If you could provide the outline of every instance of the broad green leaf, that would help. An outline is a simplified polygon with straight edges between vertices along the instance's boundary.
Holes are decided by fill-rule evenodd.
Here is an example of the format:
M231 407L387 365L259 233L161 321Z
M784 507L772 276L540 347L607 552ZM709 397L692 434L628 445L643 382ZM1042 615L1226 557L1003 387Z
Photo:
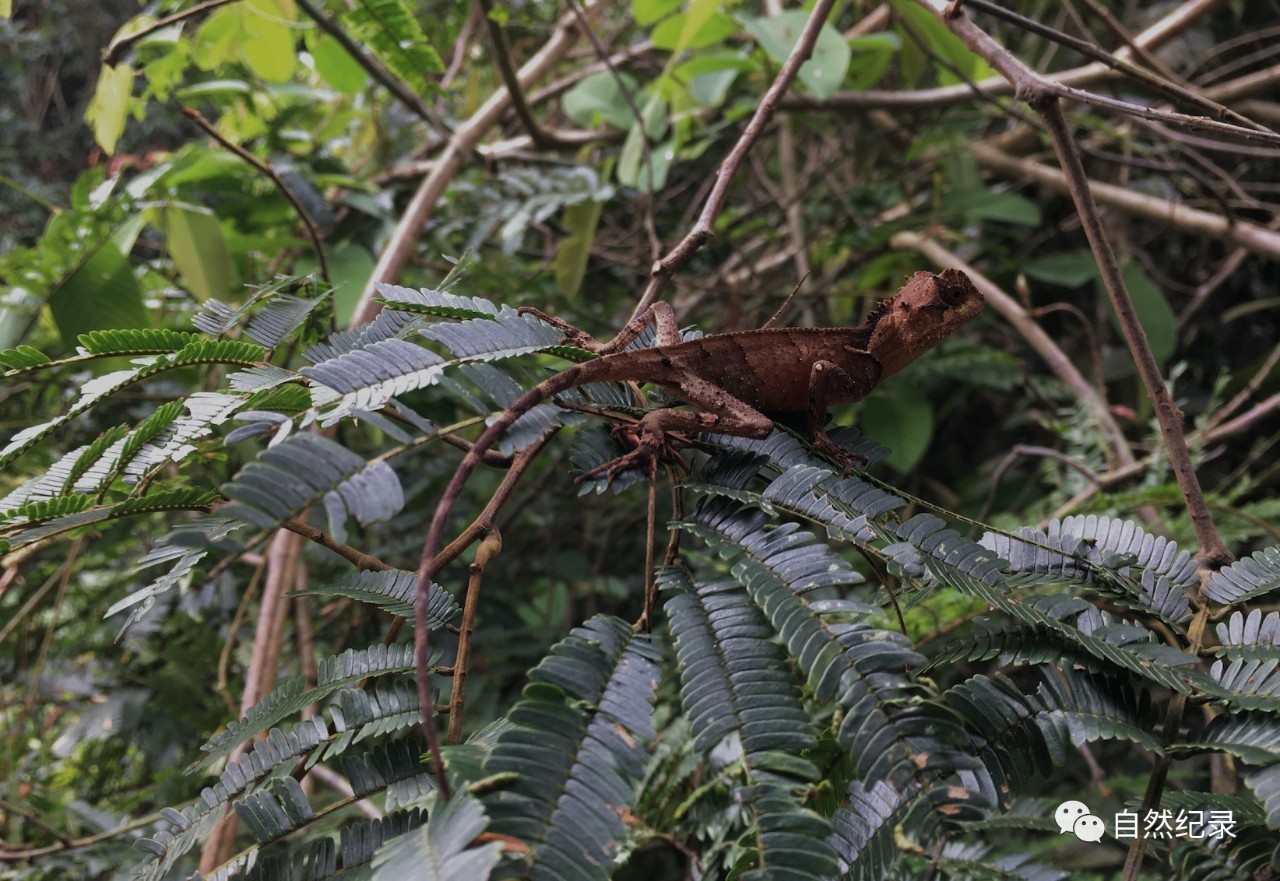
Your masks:
M655 27L652 32L651 38L656 48L670 50L674 55L678 55L686 49L697 49L713 45L722 41L736 32L738 27L731 17L715 11L695 25L694 12L690 12L672 16Z
M212 149L199 146L189 149L177 157L160 181L166 188L175 189L193 183L206 184L219 178L234 180L245 170L243 160L226 150L220 148Z
M134 245L142 230L146 225L147 217L145 212L139 212L128 217L121 223L111 235L110 240L123 254L131 253Z
M375 265L373 257L363 245L348 243L335 250L326 252L331 280L334 286L334 307L337 326L344 327L349 324L363 289L373 272ZM293 274L302 275L317 271L317 265L313 255L309 252L299 258L293 268Z
M926 451L931 441L934 422L932 406L919 389L910 383L898 381L887 385L865 401L859 422L862 430L866 435L890 447L893 453L885 460L898 471L904 473L914 468Z
M401 0L361 0L342 15L342 20L366 45L377 57L416 92L426 93L431 84L430 76L444 71L444 65L412 11L418 6Z
M666 134L668 123L666 102L653 95L641 109L650 145L646 162L644 133L638 122L632 124L618 160L618 181L624 185L636 187L644 192L656 192L664 186L669 167L674 156L675 141L668 141L661 145L652 143Z
M3 18L7 19L12 18L12 0L0 0L0 18Z
M686 85L689 95L699 106L709 108L721 105L729 88L740 72L753 70L758 66L749 58L736 51L726 49L701 53L673 69L673 79Z
M1056 255L1031 260L1022 264L1023 271L1028 277L1066 287L1078 287L1097 277L1098 273L1096 264L1092 255L1087 249Z
M1162 292L1149 278L1139 263L1133 262L1123 268L1122 275L1156 361L1164 362L1172 355L1176 345L1176 318ZM1102 284L1099 278L1099 291L1102 292Z
M637 25L645 27L675 12L680 8L681 0L632 0L631 7L633 17Z
M221 225L212 213L187 206L172 205L164 211L168 250L190 290L201 300L209 298L227 299L230 288L230 257Z
M142 95L143 100L167 101L175 89L182 84L191 65L191 43L188 39L168 46L154 58L143 65L141 69L146 81L146 88ZM167 32L172 32L180 36L180 24L176 24L155 33L154 37Z
M324 81L337 91L346 94L357 94L366 86L367 74L363 67L332 37L327 34L318 34L310 43L310 51L315 63L317 72Z
M846 88L853 90L869 89L878 83L892 62L894 56L901 48L901 39L897 34L890 32L868 34L848 41L851 58L849 66L849 73L844 84Z
M194 84L176 90L177 97L183 101L189 101L226 95L240 95L247 96L253 94L253 89L246 81L231 79L217 79Z
M670 21L677 21L681 23L678 36L670 47L671 55L664 73L664 77L677 57L692 45L694 39L708 22L718 15L719 0L692 0L686 13L682 15L673 17ZM656 29L650 38L659 46ZM664 22L662 27L667 26L669 22Z
M1037 205L1028 199L1018 194L1010 192L997 192L984 187L961 192L950 192L944 201L947 206L962 211L968 221L994 220L1029 226L1038 226L1041 221L1041 214Z
M588 127L596 125L601 121L620 129L628 129L635 121L635 116L622 93L617 80L610 71L602 71L586 77L565 93L561 101L562 110L577 124ZM633 78L623 72L621 78L633 99L638 101L641 95Z
M246 0L243 4L243 41L239 48L244 60L257 75L268 82L284 82L291 77L296 63L295 32L290 25L295 16L292 0Z
M240 36L241 12L235 7L223 7L210 15L198 29L193 40L192 53L192 60L200 69L208 71L214 70L235 58L238 50L237 42Z
M596 201L585 201L565 206L562 224L570 234L561 244L554 260L555 278L560 289L566 296L573 297L578 291L584 277L597 225L604 203Z
M1122 276L1156 360L1163 362L1171 356L1176 346L1176 319L1165 297L1137 263L1130 263L1122 269ZM1095 260L1088 250L1080 250L1033 260L1023 264L1023 272L1031 278L1066 287L1078 287L1093 280L1099 296L1107 297ZM1118 329L1118 322L1112 310L1112 319Z
M96 142L109 155L113 154L118 140L124 129L126 115L129 109L131 95L135 72L129 64L121 64L115 67L102 65L94 96L86 111L85 118L92 128Z
M65 346L73 347L78 336L96 330L119 328L146 327L152 323L143 302L142 293L126 256L112 243L106 241L84 260L58 287L49 298L50 309Z
M816 97L826 99L839 88L849 67L851 52L849 45L833 27L825 22L820 31L811 56L800 68L799 78ZM790 55L811 15L808 10L798 9L765 18L743 18L741 23L775 62L782 63Z
M666 135L669 125L668 115L669 111L667 102L656 96L651 96L641 109L641 116L647 134L651 141L656 140Z
M621 184L639 189L644 192L656 192L664 187L669 168L674 157L675 147L674 141L669 140L659 144L652 144L649 149L649 162L645 162L642 136L638 124L632 127L624 144L618 163L618 179Z
M910 0L891 0L891 4L906 32L903 38L904 56L909 49L916 56L921 55L916 40L928 47L928 52L947 62L947 66L937 65L937 81L943 85L960 83L966 79L973 81L983 79L992 73L990 66L973 52L929 11ZM915 76L909 79L914 82Z

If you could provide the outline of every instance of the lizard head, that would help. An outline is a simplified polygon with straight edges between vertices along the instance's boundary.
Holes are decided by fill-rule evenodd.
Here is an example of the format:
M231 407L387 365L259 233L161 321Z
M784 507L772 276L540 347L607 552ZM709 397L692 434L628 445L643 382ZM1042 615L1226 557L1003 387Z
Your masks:
M894 297L883 302L875 315L875 323L867 349L881 363L882 377L895 373L958 330L982 309L984 298L965 273L957 269L948 269L939 274L923 271L915 273Z

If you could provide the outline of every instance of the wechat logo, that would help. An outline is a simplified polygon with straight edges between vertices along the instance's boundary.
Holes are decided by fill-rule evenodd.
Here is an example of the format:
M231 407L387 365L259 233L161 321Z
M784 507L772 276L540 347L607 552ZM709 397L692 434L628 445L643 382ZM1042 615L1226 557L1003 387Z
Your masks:
M1080 840L1088 842L1096 842L1101 840L1105 833L1105 827L1102 820L1091 813L1089 807L1080 801L1071 800L1060 803L1055 812L1055 818L1061 833L1072 833Z

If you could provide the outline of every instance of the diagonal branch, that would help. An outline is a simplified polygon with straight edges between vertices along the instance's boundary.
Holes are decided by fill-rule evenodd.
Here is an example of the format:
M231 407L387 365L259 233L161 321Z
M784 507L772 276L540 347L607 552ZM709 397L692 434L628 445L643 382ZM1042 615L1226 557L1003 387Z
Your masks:
M1012 23L1029 32L1061 44L1141 82L1172 99L1181 100L1211 112L1221 119L1232 120L1236 127L1270 136L1275 134L1264 126L1203 95L1142 68L1086 40L1072 36L1052 27L1007 9L989 0L963 0L963 6L977 9ZM1058 82L1058 88L1071 88Z
M511 93L503 87L491 95L473 116L455 130L426 178L422 181L407 207L362 292L350 324L354 326L371 321L380 309L375 301L377 282L394 282L416 249L420 233L434 212L435 206L480 140L499 120L511 103ZM517 80L524 86L546 73L565 55L577 40L578 24L574 13L562 15L551 38L519 70Z
M890 247L914 250L927 257L940 267L955 267L964 271L983 294L988 304L1015 328L1025 341L1044 361L1053 372L1089 410L1106 440L1107 457L1112 468L1130 465L1136 460L1127 440L1104 400L1048 333L1043 330L1020 303L954 253L935 241L910 231L902 231L892 237Z
M1089 180L1088 185L1093 199L1111 208L1173 226L1182 232L1214 238L1274 260L1280 260L1280 232L1263 225L1224 216L1121 186ZM992 145L979 142L971 145L972 152L979 164L1008 177L1026 177L1045 187L1061 192L1070 192L1067 176L1061 170L1030 159L1013 156Z
M511 99L512 107L535 145L544 149L561 145L559 139L543 130L533 115L524 95L516 72L512 64L510 47L503 29L492 16L493 9L492 0L476 0L481 18L489 36L491 53L495 65Z
M198 111L190 107L183 107L182 112L208 134L213 139L247 163L269 178L277 189L293 208L302 222L308 239L312 247L320 274L326 283L332 284L327 260L322 244L320 233L313 220L298 198L271 165L257 157L241 146L231 141L223 135Z
M1208 568L1215 568L1232 559L1214 525L1193 467L1182 426L1182 417L1164 382L1121 275L1119 264L1103 229L1091 190L1060 105L1060 92L995 41L968 18L944 0L916 0L935 15L972 50L1013 83L1016 93L1040 113L1052 140L1070 192L1115 311L1149 397L1153 404L1168 453L1200 544L1200 562Z
M834 0L817 0L802 32L736 144L717 169L715 183L693 228L668 254L654 264L648 285L632 313L632 320L636 319L657 300L660 288L713 234L713 225L723 207L732 178L745 157L772 119L783 96L812 52L820 30L831 10Z
M928 108L946 106L971 100L975 93L989 97L1008 95L1014 91L1013 83L997 74L972 85L964 83L920 90L870 90L854 92L838 92L824 101L817 101L809 96L799 95L788 96L782 103L784 109L825 110L887 108ZM1134 38L1135 45L1151 50L1176 37L1217 6L1221 4L1222 0L1190 0L1179 5ZM1082 86L1115 75L1115 70L1099 62L1091 63L1054 74L1052 80L1063 85ZM1205 93L1218 102L1229 100L1229 95L1210 89ZM1113 54L1118 58L1128 58L1134 53L1126 46Z

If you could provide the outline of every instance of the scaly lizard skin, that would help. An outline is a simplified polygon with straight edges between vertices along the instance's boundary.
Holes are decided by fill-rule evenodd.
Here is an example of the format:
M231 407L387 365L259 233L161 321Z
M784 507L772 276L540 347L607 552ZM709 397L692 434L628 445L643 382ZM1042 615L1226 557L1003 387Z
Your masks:
M424 544L415 605L419 654L417 659L420 697L426 693L426 601L445 522L464 484L491 446L518 418L559 393L589 383L609 381L652 383L698 410L661 409L648 412L637 425L638 442L634 450L595 471L609 475L636 464L652 466L667 433L707 431L753 438L765 438L773 429L773 420L804 425L816 448L841 462L847 471L852 455L829 439L823 430L829 404L857 401L867 396L880 381L894 374L957 331L983 308L983 297L963 272L951 268L939 274L918 271L895 296L879 304L865 323L855 328L777 328L717 334L682 343L671 306L660 301L604 347L576 329L555 319L546 319L566 331L566 342L600 352L602 357L567 368L524 393L486 428L464 456L439 501ZM651 322L656 325L658 345L650 348L623 350ZM424 712L430 712L429 698L422 696Z

